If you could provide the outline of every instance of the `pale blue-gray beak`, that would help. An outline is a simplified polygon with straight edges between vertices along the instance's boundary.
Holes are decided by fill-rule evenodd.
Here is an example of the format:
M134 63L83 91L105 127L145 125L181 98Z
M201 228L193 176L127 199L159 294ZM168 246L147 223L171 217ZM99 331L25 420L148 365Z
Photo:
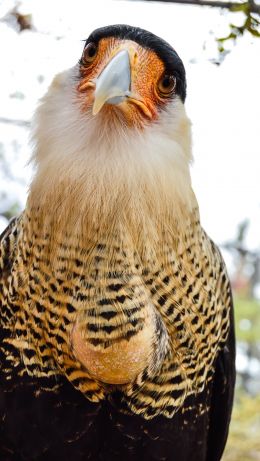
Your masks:
M131 73L129 55L128 50L121 50L114 56L104 69L96 80L96 86L94 94L93 115L96 115L106 103L111 104L118 104L131 95L130 89L131 85Z

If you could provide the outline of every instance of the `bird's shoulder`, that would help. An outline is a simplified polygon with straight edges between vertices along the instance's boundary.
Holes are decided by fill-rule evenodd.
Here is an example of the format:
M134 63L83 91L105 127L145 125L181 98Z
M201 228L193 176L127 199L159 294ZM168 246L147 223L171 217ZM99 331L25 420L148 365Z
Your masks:
M20 217L14 217L9 223L8 225L0 235L0 280L9 273L12 265L13 257L19 231L19 227Z

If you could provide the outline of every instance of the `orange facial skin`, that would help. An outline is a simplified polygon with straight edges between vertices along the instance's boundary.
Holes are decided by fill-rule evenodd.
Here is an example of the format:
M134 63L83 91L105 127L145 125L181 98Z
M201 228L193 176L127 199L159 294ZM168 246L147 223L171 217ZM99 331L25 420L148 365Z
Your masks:
M127 97L124 101L117 105L105 104L100 111L100 115L113 118L119 118L122 122L122 115L127 126L137 127L141 128L149 121L157 120L158 114L158 109L170 99L161 95L157 85L165 71L165 66L161 60L154 51L145 49L133 41L129 40L122 40L109 37L100 40L96 56L92 62L80 64L80 70L81 78L77 88L83 112L91 110L94 99L95 81L113 57L121 50L127 49L130 57L131 79L131 97Z

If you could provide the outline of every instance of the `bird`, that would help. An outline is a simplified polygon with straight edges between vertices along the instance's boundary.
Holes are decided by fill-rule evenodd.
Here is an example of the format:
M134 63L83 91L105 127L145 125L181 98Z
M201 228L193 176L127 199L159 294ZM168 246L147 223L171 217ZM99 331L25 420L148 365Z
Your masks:
M186 76L183 62L172 46L151 32L132 26L120 24L102 27L92 32L86 41L78 63L55 77L35 114L32 131L34 172L24 211L10 222L0 237L0 460L5 461L53 461L58 459L83 461L220 461L227 439L233 402L235 378L235 341L232 291L225 264L218 248L201 226L198 203L191 184L190 166L192 159L191 123L185 111Z

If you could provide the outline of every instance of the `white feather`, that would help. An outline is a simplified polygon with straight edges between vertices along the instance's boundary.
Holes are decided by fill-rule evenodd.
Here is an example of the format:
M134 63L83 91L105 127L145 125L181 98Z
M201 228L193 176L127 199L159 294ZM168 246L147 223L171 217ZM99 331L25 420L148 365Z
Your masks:
M90 220L95 221L117 215L115 219L120 221L124 213L128 214L129 220L134 222L139 230L141 221L145 226L152 220L157 223L166 219L184 225L188 215L197 206L191 186L189 167L192 158L191 145L190 122L186 115L183 103L177 98L167 105L167 109L161 111L157 120L147 122L143 130L129 127L122 123L109 124L101 113L94 117L89 109L84 112L77 88L78 81L76 77L78 70L77 66L55 77L48 92L42 101L36 115L34 135L35 148L33 158L36 168L36 172L29 200L34 205L46 206L46 213L50 211L49 202L58 215L66 213L68 221L68 208L74 217L70 219L74 227L78 221L82 224L82 214L87 214Z

